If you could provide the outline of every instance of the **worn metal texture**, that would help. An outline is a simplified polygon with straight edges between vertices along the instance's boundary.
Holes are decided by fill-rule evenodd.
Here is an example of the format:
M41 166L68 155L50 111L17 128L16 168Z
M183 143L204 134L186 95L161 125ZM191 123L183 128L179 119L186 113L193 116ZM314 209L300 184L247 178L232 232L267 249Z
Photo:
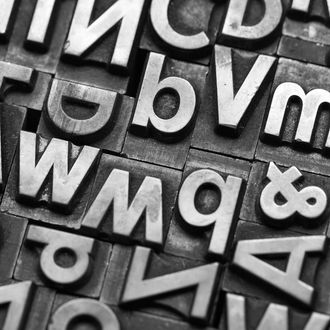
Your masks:
M0 0L0 330L311 330L330 330L330 162L330 0Z

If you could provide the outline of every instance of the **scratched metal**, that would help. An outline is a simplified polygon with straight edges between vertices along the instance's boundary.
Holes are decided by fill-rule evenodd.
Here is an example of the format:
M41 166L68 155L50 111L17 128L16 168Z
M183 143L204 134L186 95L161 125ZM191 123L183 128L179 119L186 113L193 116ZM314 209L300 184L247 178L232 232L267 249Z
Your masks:
M0 330L216 330L327 330L330 325L330 248L329 244L330 186L330 0L0 0Z

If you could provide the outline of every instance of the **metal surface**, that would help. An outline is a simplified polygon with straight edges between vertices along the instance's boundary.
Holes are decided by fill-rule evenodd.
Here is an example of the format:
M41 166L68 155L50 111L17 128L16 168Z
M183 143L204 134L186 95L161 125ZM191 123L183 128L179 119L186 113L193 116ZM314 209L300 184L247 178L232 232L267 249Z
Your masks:
M308 236L310 237L279 238L275 239L253 240L242 241L237 244L233 261L233 265L237 266L254 275L306 305L311 305L312 302L313 288L307 285L300 280L305 254L313 252L322 252L325 248L325 237L321 236ZM258 259L258 255L277 255L279 254L289 254L288 264L285 273L279 270Z
M327 0L321 1L304 1L294 0L283 25L283 35L280 42L277 53L281 56L326 66L328 65L328 56L330 48L330 42L327 31L329 22L329 3Z
M253 159L257 143L262 120L269 94L269 89L276 65L276 58L268 56L259 55L222 46L215 45L209 73L207 78L201 105L193 135L192 146L201 149L246 159Z
M3 192L8 178L12 162L15 154L15 150L19 140L20 131L24 126L26 119L26 109L20 107L16 107L4 104L1 104L1 119L0 123L1 127L1 141L0 145L1 165L0 177L1 187L1 192Z
M257 1L251 4L246 0L242 1L236 0L229 0L228 7L219 30L218 38L218 42L225 45L257 51L268 54L275 54L281 33L281 27L288 5L290 1L275 0L275 1L265 0L261 2Z
M13 276L14 270L16 265L17 259L23 240L27 225L27 220L8 215L2 213L0 216L0 263L2 266L0 269L0 282L4 281Z
M14 18L15 6L17 9L18 1L19 0L14 0L4 1L5 0L1 1L1 15L0 19L1 23L0 28L0 34L1 38L8 39L10 33L13 25Z
M96 298L99 297L102 287L107 266L107 261L111 253L112 245L85 237L56 230L30 225L27 230L27 234L21 249L14 275L14 279L21 280L31 279L38 285L45 285L62 291L84 296Z
M233 224L235 212L242 184L242 180L236 177L230 176L227 177L226 181L215 171L205 169L203 170L197 170L186 177L180 189L178 199L178 208L181 216L185 222L194 227L206 227L214 224L214 227L209 247L209 253L222 256L224 255L229 238L229 235ZM195 202L197 192L201 190L203 186L212 186L216 188L221 196L221 200L217 208L212 213L204 214L197 210Z
M131 235L138 221L141 217L142 213L146 212L146 241L150 243L158 244L162 245L163 237L163 221L162 198L162 182L158 178L146 177L142 183L134 199L128 207L129 173L125 171L114 169L103 186L84 217L82 223L83 227L92 228L99 227L101 222L112 203L114 216L113 223L113 234L125 237Z
M79 0L76 7L67 39L64 48L64 54L77 57L81 56L101 38L108 31L120 21L120 27L117 38L109 65L121 68L127 70L131 58L131 54L139 24L141 24L140 18L145 4L145 0L120 0L116 2L90 25L89 25L96 0L93 1Z
M218 30L218 26L224 11L225 3L216 3L212 0L178 0L162 1L156 0L151 2L149 13L149 19L146 21L140 43L140 48L148 51L160 53L178 59L185 61L207 65L209 64L212 47L215 43Z
M264 118L264 127L262 128L256 153L256 158L265 161L274 161L281 165L290 166L295 166L302 170L319 174L329 175L328 164L328 155L326 143L329 132L329 127L327 123L328 112L324 110L329 106L324 98L327 94L330 86L327 73L328 69L320 66L304 63L283 58L279 60L273 84L271 95Z
M68 29L69 29L76 1L71 0L65 1L60 1L56 0L52 11L51 12L53 1L35 0L21 0L19 6L16 21L15 19L12 35L9 41L8 48L5 57L6 61L34 68L47 73L55 74L61 55ZM28 42L28 36L31 33L41 34L45 33L45 39L43 44L36 42ZM49 21L45 18L50 17Z
M29 302L31 298L32 289L33 283L30 281L23 282L0 287L0 305L8 304L9 306L6 317L3 323L2 328L4 330L17 330L22 329L25 323L25 319L29 305Z
M280 171L274 163L270 163L268 168L267 177L270 181L263 190L260 197L260 204L262 212L268 217L272 219L273 223L279 222L277 223L283 222L296 214L310 222L311 222L322 216L327 206L327 196L321 188L314 186L310 186L298 191L294 187L292 183L303 177L301 173L296 167L292 167L283 173ZM284 198L286 202L280 204L274 198L279 194Z
M33 89L36 79L37 73L35 70L28 67L13 64L5 62L0 62L1 71L0 82L0 98L3 99L10 90L12 88L20 88L29 90Z
M58 330L67 329L73 322L77 316L84 317L89 316L94 319L96 324L101 326L103 330L109 329L110 330L120 330L120 325L116 316L109 307L101 303L94 300L88 299L76 299L71 301L70 301L60 307L52 316L49 327L49 330Z
M157 34L165 43L170 44L173 48L178 48L184 51L201 50L209 46L210 41L205 32L201 32L196 34L187 36L177 33L171 26L168 19L168 12L169 8L170 0L153 0L151 5L150 12L150 16L152 25L154 29Z
M284 184L283 192L292 191L293 195L289 194L285 198L280 191L274 193L273 197L265 195L264 189L270 184L270 180L266 177L269 170L270 164L258 162L255 162L252 167L247 189L244 199L240 214L240 218L247 221L255 221L278 229L285 228L305 234L326 234L328 225L328 215L329 210L328 203L322 213L319 217L305 217L299 213L298 209L301 201L300 197L296 198L291 198L305 188L312 187L317 187L320 194L327 200L329 195L328 182L328 177L300 171L292 166L289 172L289 168L278 167L278 171L274 168L277 173L281 176L281 180L276 179L272 181L275 184L271 188L279 187L280 182ZM277 208L281 209L281 206L285 207L285 203L291 204L296 211L289 217L283 217L281 221L280 213L276 211ZM266 214L268 209L266 206L266 213L262 211L260 202L261 194L263 194L265 203L268 201L270 208L274 210L273 217ZM288 180L282 180L290 172L297 175L297 179L291 182Z
M108 126L113 114L113 109L117 100L117 94L110 91L106 91L86 86L71 83L59 80L54 80L50 92L46 109L46 116L56 128L59 131L65 136L69 138L82 137L89 137L90 141L93 135L96 136L102 132ZM63 107L65 100L67 103L76 101L90 106L91 107L97 107L96 113L90 118L78 120L67 115Z
M44 222L56 224L70 228L75 227L79 227L81 217L87 205L92 187L92 183L95 177L92 168L96 167L100 150L90 147L85 148L85 152L82 152L82 148L71 144L66 141L57 139L49 140L45 139L38 135L25 131L21 131L21 138L20 142L22 155L26 154L26 158L21 158L19 152L16 152L16 158L13 162L13 167L9 179L10 183L6 187L2 204L2 210L8 211L8 213ZM87 163L82 162L83 158L87 159ZM64 192L61 187L66 187ZM34 207L31 208L31 201ZM27 143L26 149L24 143ZM56 181L53 186L53 180ZM23 163L19 166L20 161ZM57 164L55 169L54 164Z
M228 9L222 30L222 38L227 38L229 37L238 42L244 43L250 47L256 44L261 43L272 35L274 31L276 31L280 24L282 18L283 12L282 4L281 0L277 0L273 1L269 0L264 1L265 10L264 15L258 23L252 26L244 25L243 22L245 12L248 4L247 0L240 1L238 0L231 0Z
M216 287L217 276L219 265L216 263L209 264L198 267L183 270L173 273L155 277L144 279L151 252L150 248L138 247L137 246L133 254L122 295L120 303L125 304L141 301L148 299L156 298L161 295L170 294L177 291L188 289L196 290L189 313L189 318L198 320L207 323L212 303L214 291Z
M237 330L246 328L245 307L245 298L241 296L230 294L226 294L227 314L227 325L228 329L237 329ZM275 304L270 304L257 327L256 328L257 330L276 329L279 327L284 330L288 330L288 307L282 306Z
M0 0L0 330L102 330L256 330L275 329L327 330L330 325L330 248L328 244L330 211L330 133L330 13L330 0Z
M164 63L165 57L157 54L151 53L149 56L144 78L139 94L135 108L135 112L132 121L131 130L137 134L144 136L148 135L148 130L152 131L160 139L169 140L181 135L190 126L195 113L196 103L196 95L193 86L187 80L180 78L169 77L159 82L160 77ZM153 108L156 96L162 91L164 92L169 90L174 91L178 100L178 105L175 115L168 118L163 118L156 114Z
M165 251L170 254L185 257L196 260L204 260L211 257L217 259L226 259L230 250L243 195L245 190L245 182L247 181L250 169L249 163L242 161L235 160L222 156L194 150L189 154L183 175L184 176L183 183L179 191L179 195L178 204L173 214L165 245ZM205 176L199 176L200 180L206 183L199 186L193 197L191 193L195 192L192 188L187 186L186 180L192 175L206 172L210 173L219 185L210 184L209 179ZM187 213L184 219L180 214L180 206L184 208ZM202 226L196 226L199 219L203 219L208 221ZM190 195L190 199L182 198L185 193ZM196 218L191 217L190 214L198 214Z
M45 109L42 113L37 132L43 136L48 138L55 137L59 138L64 137L73 142L82 144L87 143L95 147L105 150L118 153L122 151L123 146L132 111L134 99L126 96L122 96L109 90L98 89L93 87L70 82L62 80L54 79L47 102Z
M125 143L123 153L132 158L182 170L186 159L191 142L191 136L195 120L195 116L198 110L208 68L203 66L174 60L155 53L149 53L142 81L137 95L133 117Z
M277 329L279 328L289 330L294 329L313 330L323 330L327 329L330 321L329 315L327 315L314 312L307 316L306 313L299 313L295 310L282 305L267 302L230 293L226 293L226 306L225 310L226 316L226 322L223 317L220 328L222 330L244 330L251 327L260 330L273 329ZM262 310L264 312L260 318L259 314Z
M171 214L175 201L181 176L178 171L145 164L136 161L123 159L108 155L102 155L88 207L82 218L81 223L83 229L107 239L118 241L125 241L129 243L137 242L157 246L162 246L168 229Z
M63 140L52 139L45 149L43 155L36 164L36 151L37 137L35 134L22 131L20 136L19 157L18 198L24 199L37 200L43 185L51 170L53 170L53 176L52 189L50 195L50 203L62 208L69 208L76 193L83 180L84 180L93 164L96 160L99 153L98 149L85 146L80 152L75 163L69 171L68 167L69 147L68 142Z

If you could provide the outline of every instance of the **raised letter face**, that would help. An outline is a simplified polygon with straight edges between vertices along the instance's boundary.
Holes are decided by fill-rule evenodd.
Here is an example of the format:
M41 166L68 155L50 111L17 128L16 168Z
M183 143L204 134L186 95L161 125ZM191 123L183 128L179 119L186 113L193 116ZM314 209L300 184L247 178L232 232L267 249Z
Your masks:
M26 109L19 107L12 106L4 104L1 104L0 109L1 110L0 115L0 181L1 193L2 193L6 185L9 174L17 145L19 144L19 140L20 132L23 127L24 123L26 119Z
M50 23L54 17L55 11L55 7L59 0L38 0L36 5L30 26L28 34L26 38L26 45L30 45L30 47L34 47L44 49L42 50L47 50L49 42L50 36Z
M168 77L164 79L160 79L164 64L165 56L153 53L150 53L143 81L135 108L135 113L132 122L131 131L136 132L137 135L148 136L150 130L159 138L170 139L177 139L181 136L185 137L184 132L191 126L196 108L196 96L194 88L187 80L177 77ZM156 113L154 108L155 100L158 94L166 93L166 91L174 93L178 99L177 101L178 107L175 114L169 118L164 119Z
M28 231L26 239L33 242L44 244L45 246L40 255L40 267L43 274L48 280L59 285L70 285L78 283L87 275L90 265L90 257L94 243L94 240L82 237L56 231L34 226L30 226ZM70 266L60 266L56 259L56 257L65 250L69 251L66 253L74 255L74 263Z
M330 105L330 81L328 77L329 69L311 64L307 64L282 58L279 61L268 106L264 118L264 125L261 131L260 139L255 157L260 160L269 162L274 161L286 166L295 166L300 169L319 174L328 175L329 171L328 151L330 144L329 125L326 110ZM310 162L311 157L316 161Z
M1 72L0 79L0 99L3 100L8 92L12 86L8 86L6 83L10 82L12 84L17 87L20 87L27 90L32 90L36 81L37 73L34 69L27 67L19 65L9 63L5 62L0 62L0 68Z
M15 271L15 278L20 280L31 279L38 285L47 285L56 289L63 289L68 292L90 297L98 297L102 288L108 259L111 252L111 245L91 238L52 229L30 225L27 230L27 234L18 259L18 266Z
M314 186L305 187L298 192L292 184L293 183L301 178L302 174L297 168L292 167L283 173L280 171L274 163L270 163L268 168L267 177L270 181L263 190L260 197L260 204L262 212L275 224L276 223L284 222L296 214L307 221L311 222L315 221L324 214L328 202L326 193L321 188ZM286 202L279 204L276 200L276 195L279 194L284 198Z
M120 330L120 325L118 320L111 308L102 303L95 300L89 299L85 299L81 298L72 300L60 306L54 313L51 318L49 326L49 330L60 330L67 329L71 323L72 324L74 320L79 319L83 319L90 318L103 329Z
M279 167L274 162L268 163L255 162L252 167L245 196L240 215L241 220L257 222L271 227L280 228L285 228L305 234L310 234L310 233L322 235L326 234L327 230L330 209L329 208L328 197L330 193L329 186L329 178L324 176L301 171L295 167Z
M196 148L246 159L253 159L259 135L259 131L262 125L262 117L266 107L271 83L276 65L276 58L238 50L222 46L215 45L211 64L202 99L202 103L199 111L193 136L192 145Z
M225 309L222 313L219 330L243 330L247 329L268 330L266 329L274 330L278 329L291 330L299 329L300 330L323 330L327 329L330 319L328 315L315 312L302 312L294 308L269 302L265 300L248 297L231 293L226 293L225 298Z
M321 306L320 302L324 303L325 295L319 298L321 281L324 284L326 270L321 271L322 267L329 268L326 264L326 256L328 249L325 235L304 235L290 230L275 230L271 227L246 221L239 221L235 234L234 243L234 254L232 264L226 269L222 287L224 291L250 296L299 308L306 306L314 306L310 308L319 312L325 312L325 304Z
M225 19L219 37L219 41L235 47L243 47L250 50L257 50L258 48L265 47L272 45L269 50L274 53L278 42L277 35L280 30L284 12L283 4L281 0L263 0L263 9L260 10L261 2L256 2L253 4L247 0L230 0L229 3ZM255 6L254 10L252 10L247 6Z
M307 306L311 306L313 298L314 288L300 280L305 254L315 252L322 253L325 249L325 236L307 236L305 237L291 237L271 239L239 241L236 249L232 264L246 271L287 294L296 300ZM258 256L277 255L280 254L289 254L287 268L284 272L258 259Z
M228 330L236 329L241 330L245 330L250 321L249 317L253 315L253 312L257 312L255 310L246 315L246 299L242 296L237 295L233 294L226 294L226 305L227 327ZM266 329L274 330L279 327L284 330L288 330L288 318L289 314L288 311L288 307L275 304L270 304L263 315L256 329L259 330L268 330Z
M82 225L83 229L107 239L131 243L135 242L159 247L163 245L170 221L171 211L174 206L180 182L181 175L179 171L164 168L108 155L103 155L102 157L88 208L82 219Z
M57 68L57 78L72 81L104 89L110 89L121 94L129 94L130 81L134 81L133 76L139 74L138 66L143 65L138 55L138 42L143 24L147 13L149 0L81 0L72 2L75 6L70 28L64 45L62 57L59 65Z
M4 321L2 324L2 330L21 330L26 321L27 312L30 306L30 300L31 302L33 283L30 281L23 282L2 286L0 286L0 306L9 306Z
M83 226L89 228L98 228L106 215L111 204L113 205L113 234L124 237L130 237L133 233L138 221L145 211L146 231L146 242L162 245L163 241L163 231L162 182L159 178L146 177L143 181L135 197L129 206L129 172L114 169L111 173L93 202L83 220Z
M190 144L192 131L195 121L195 116L198 110L207 72L207 67L178 61L170 59L162 55L150 52L145 69L142 83L140 87L136 101L133 118L124 147L124 153L131 158L158 164L179 169L183 168Z
M170 0L160 1L162 0L153 0L151 5L150 16L153 28L161 39L173 47L181 49L184 51L195 50L200 50L210 45L210 41L205 32L201 32L194 35L187 36L177 33L171 26L168 20L168 15Z
M134 99L127 96L122 96L115 92L58 79L54 79L51 88L45 108L38 126L38 133L47 138L55 137L60 138L65 138L75 143L81 144L85 144L116 153L121 153L132 112Z
M12 214L36 220L68 227L79 227L80 219L86 207L95 173L94 167L96 167L100 150L92 147L78 147L66 141L58 139L48 140L34 133L21 131L20 138L20 147L16 156L5 193L3 209ZM34 207L30 208L32 203Z
M191 173L184 181L180 189L178 200L178 208L181 216L185 222L194 227L202 228L215 224L209 246L209 253L215 255L224 256L229 238L235 219L236 209L242 185L242 179L228 175L226 182L217 172L207 169L203 169ZM197 193L204 186L211 186L215 188L221 196L221 200L216 210L208 214L204 214L197 210L195 201Z
M134 45L137 32L140 24L140 20L145 3L145 0L119 0L115 2L99 17L90 25L92 13L97 1L102 2L99 0L79 0L76 7L68 37L64 49L64 54L76 57L80 57L88 50L112 28L118 23L120 24L118 35L110 62L110 65L127 70L131 61L132 49Z
M83 140L83 138L91 140L97 138L100 134L104 134L104 130L110 126L110 121L113 120L113 109L117 101L118 93L72 83L60 80L54 80L50 92L46 109L47 115L54 127L65 136L74 139ZM68 115L63 108L64 104L70 105L70 101L73 106L80 103L90 109L91 114L90 117L76 119Z
M329 330L330 316L330 114L330 0L0 0L0 330L320 330Z
M53 139L46 147L42 156L37 163L37 137L34 133L21 132L19 154L19 176L18 197L22 199L29 199L33 201L38 200L45 181L52 168L53 171L53 177L50 203L57 205L60 207L67 208L71 207L74 196L96 160L99 153L99 149L88 147L83 147L75 163L70 170L68 165L69 151L68 141Z
M14 13L16 8L18 4L18 0L2 0L0 3L0 9L1 7L0 16L0 37L4 39L4 40L8 40L10 34L12 29L15 17L14 18Z
M207 322L212 303L213 292L216 283L218 268L219 267L217 263L210 264L201 266L147 279L144 279L151 252L149 248L137 247L133 255L129 271L127 277L121 300L122 305L135 302L141 302L147 299L156 298L161 295L173 293L180 290L191 289L196 291L192 304L189 317L200 321Z
M70 25L76 1L46 0L40 0L24 1L16 1L19 3L17 15L10 38L6 57L6 61L30 67L48 73L55 75L59 61ZM13 2L5 0L1 2Z
M183 176L184 178L179 193L177 207L173 214L165 245L165 251L170 254L190 258L196 260L207 260L211 257L217 260L227 258L232 244L232 240L240 210L246 182L249 176L250 166L248 162L240 161L218 155L195 150L191 150L188 157Z
M150 5L149 18L146 22L140 42L140 48L150 51L164 54L176 59L208 65L209 64L213 46L215 42L219 29L218 25L222 17L226 3L222 2L215 3L213 0L167 0L163 1L157 0L153 0Z

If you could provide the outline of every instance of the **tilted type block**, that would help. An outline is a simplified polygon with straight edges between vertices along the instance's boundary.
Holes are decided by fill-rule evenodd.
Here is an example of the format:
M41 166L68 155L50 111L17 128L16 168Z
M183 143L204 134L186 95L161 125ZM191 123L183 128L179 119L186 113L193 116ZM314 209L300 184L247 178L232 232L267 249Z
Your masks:
M67 227L79 227L79 220L86 207L94 178L92 169L97 166L100 150L92 147L78 147L66 141L58 139L47 140L34 133L21 131L19 147L16 156L16 160L12 168L10 177L2 203L2 209L12 214Z
M30 280L39 285L44 285L59 289L65 292L76 293L83 296L94 297L98 297L100 294L112 247L110 244L102 242L89 238L56 230L30 225L27 230L27 234L19 257L14 277L19 280Z
M209 257L213 257L219 260L227 257L235 229L245 189L245 184L249 176L250 164L241 160L235 160L218 155L195 150L191 150L185 167L182 186L180 187L178 200L167 237L165 247L167 253L194 259L204 260Z
M49 138L53 137L64 138L79 144L85 144L94 146L104 150L121 153L132 112L133 104L134 100L129 97L120 95L115 92L57 79L54 79L42 115L38 129L38 133L45 137Z
M217 285L221 268L217 263L206 264L201 262L167 255L163 253L157 254L153 252L148 248L140 247L131 247L116 245L115 244L101 296L101 301L113 305L119 305L126 308L132 307L153 314L178 319L189 319L208 324L212 323L213 310L217 294Z
M196 115L199 110L200 102L207 72L207 67L174 60L160 54L150 53L145 67L143 79L136 100L133 117L125 143L123 153L131 158L179 169L183 168L191 142L191 135Z
M7 182L12 166L16 148L19 143L19 139L20 131L24 126L26 122L26 108L18 107L2 104L0 106L1 129L0 136L1 137L0 142L1 158L0 156L1 164L0 178L1 192L1 196L6 186Z
M0 213L0 281L12 278L14 271L17 259L23 240L28 221L25 219L12 216L2 213Z
M325 235L315 235L303 236L299 233L274 229L250 222L240 221L237 228L235 236L235 245L231 265L226 270L222 287L226 291L247 295L268 300L274 302L302 308L312 308L319 292L316 288L316 281L315 277L318 271L318 267L324 259L327 248L327 241Z
M232 47L236 47L268 54L275 54L281 34L281 28L289 2L288 0L266 0L262 2L251 2L247 0L229 0L226 14L221 24L217 42Z
M311 64L307 64L287 59L280 59L275 76L271 94L265 115L256 154L257 159L265 161L274 161L280 165L290 166L294 165L300 169L319 174L329 175L328 157L329 141L329 125L328 121L329 115L327 108L330 102L330 82L328 73L329 69Z
M54 302L52 315L50 319L49 328L51 330L63 329L67 324L83 327L94 327L97 323L105 326L111 325L111 330L138 330L142 329L151 330L160 330L164 329L181 330L209 330L214 329L209 327L203 327L172 319L137 311L132 311L109 305L97 300L83 298L61 294L57 294Z
M220 21L226 4L221 2L216 3L210 0L171 0L162 1L158 0L152 0L150 5L149 16L144 28L139 47L145 50L164 54L177 59L208 65L212 51L217 35Z
M149 0L139 0L135 1L127 0L97 0L91 1L79 0L75 9L71 24L63 51L62 59L56 74L57 78L83 83L96 87L105 88L109 88L122 94L128 91L130 81L140 63L135 63L138 42L148 5Z
M56 70L66 39L67 32L69 28L76 2L71 0L65 2L56 0L47 1L43 0L22 0L20 3L12 34L9 41L8 50L5 61L35 68L43 72L54 74Z
M219 329L223 330L240 329L257 329L261 330L266 329L276 329L280 328L284 330L292 330L296 329L307 330L326 330L330 321L330 317L327 315L315 312L309 312L296 310L287 306L268 302L269 301L246 297L228 292L224 293L224 294L224 302Z
M46 330L52 307L55 297L55 291L48 288L40 287L36 286L33 282L29 281L17 282L12 280L10 281L0 283L0 311L1 309L0 322L3 330L19 330L23 329L28 330L36 330L34 329Z
M276 228L287 228L307 235L316 234L326 234L328 226L329 204L329 178L324 176L303 172L294 167L278 167L273 163L267 163L255 162L252 167L245 196L240 215L241 220L252 221ZM309 202L313 196L315 200L314 204Z
M133 243L146 244L159 247L163 246L167 233L181 178L181 174L179 171L163 167L103 154L99 165L97 174L86 212L81 219L82 230L95 236L99 236L106 240Z
M262 119L268 100L270 88L276 65L276 58L238 50L222 46L216 45L214 49L211 66L206 82L201 105L193 135L192 146L201 149L246 159L253 159L262 123Z
M294 0L291 5L283 24L282 36L277 53L281 56L320 65L328 66L329 60L330 43L328 38L330 17L330 11L328 2L324 0L319 1L315 0Z

